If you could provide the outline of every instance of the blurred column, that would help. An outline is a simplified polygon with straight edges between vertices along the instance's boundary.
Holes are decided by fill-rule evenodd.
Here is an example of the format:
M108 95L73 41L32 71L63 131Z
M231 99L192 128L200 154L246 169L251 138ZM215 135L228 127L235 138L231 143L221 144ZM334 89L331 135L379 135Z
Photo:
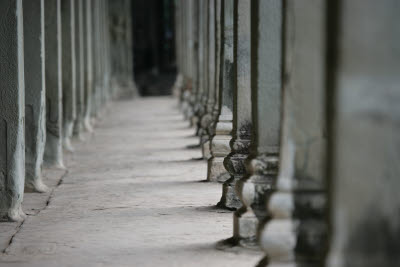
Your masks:
M75 0L62 0L61 4L62 22L62 78L63 100L63 145L66 151L73 151L71 140L73 133L73 128L76 118L76 94L77 90L76 69L76 58L75 25Z
M362 1L347 1L329 2L330 22L336 29L330 29L330 33L338 35L327 44L335 45L329 52L329 70L328 77L329 97L331 112L328 122L331 135L329 141L330 154L329 159L331 208L332 242L328 266L350 266L354 267L399 266L400 262L399 250L400 246L400 201L398 189L400 188L400 82L400 20L399 13L400 3L396 0L385 0L379 1L366 0Z
M325 223L326 209L325 193L326 187L325 171L326 159L326 92L325 85L326 61L325 56L326 48L326 1L300 0L286 0L285 19L284 78L283 128L280 171L275 193L271 196L268 206L271 219L265 226L262 232L260 243L265 250L270 262L279 262L288 261L321 266L326 246L326 227Z
M25 184L27 189L39 192L45 192L49 189L43 184L41 171L43 162L44 151L46 140L45 97L45 53L44 49L45 45L44 26L44 0L23 1L24 13L24 61L25 91L25 176Z
M44 157L44 162L47 167L65 168L63 163L62 132L62 76L61 29L61 4L60 0L45 0L45 60L46 104L46 143Z
M2 72L2 79L0 79L0 119L0 216L0 220L21 221L27 216L23 212L21 207L24 191L25 166L24 127L25 111L24 78L23 23L22 0L5 0L0 2L0 15L1 19L0 26L0 68Z

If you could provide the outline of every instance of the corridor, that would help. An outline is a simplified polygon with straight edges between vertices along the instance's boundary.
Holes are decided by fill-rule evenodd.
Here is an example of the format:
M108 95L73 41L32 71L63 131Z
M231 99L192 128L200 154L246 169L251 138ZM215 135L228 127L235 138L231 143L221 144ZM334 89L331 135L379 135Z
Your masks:
M0 266L203 266L254 266L263 257L261 252L235 248L222 251L215 248L217 242L232 236L232 213L215 207L221 195L221 184L205 182L207 163L201 158L201 149L195 146L199 139L194 136L194 129L189 127L177 107L177 100L170 97L157 97L113 102L96 123L95 131L83 141L74 140L75 154L65 154L65 164L68 168L68 172L52 170L52 180L57 174L61 181L50 181L44 177L44 183L53 186L53 191L45 197L37 193L25 193L23 205L27 214L31 214L18 229L18 223L0 223L0 247L4 252L0 258ZM44 170L45 177L49 177L49 170Z

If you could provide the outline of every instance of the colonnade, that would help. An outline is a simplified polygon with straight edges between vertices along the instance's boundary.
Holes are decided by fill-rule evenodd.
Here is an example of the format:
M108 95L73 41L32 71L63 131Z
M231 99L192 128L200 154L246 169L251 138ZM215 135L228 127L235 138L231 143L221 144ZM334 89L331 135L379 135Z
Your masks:
M0 216L1 220L20 221L26 217L21 207L24 191L45 192L49 190L42 180L42 166L64 169L63 151L73 151L71 138L83 139L83 132L92 132L96 119L100 117L108 102L122 93L137 95L133 80L133 70L130 0L5 0L0 2L0 194Z
M399 152L400 108L400 47L399 6L396 0L332 1L294 0L176 0L176 38L178 74L174 89L184 116L196 130L203 153L208 165L207 181L222 183L220 207L233 210L233 238L219 244L264 249L266 257L260 261L260 267L275 262L288 262L298 266L395 266L399 264L400 199L396 191L400 185Z

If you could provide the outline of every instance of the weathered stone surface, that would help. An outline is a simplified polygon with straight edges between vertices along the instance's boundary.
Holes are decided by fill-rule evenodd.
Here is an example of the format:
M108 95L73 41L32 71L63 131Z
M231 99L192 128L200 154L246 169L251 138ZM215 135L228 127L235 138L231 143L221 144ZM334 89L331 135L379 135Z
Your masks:
M208 27L208 35L206 43L207 49L207 73L208 71L207 80L207 86L208 88L206 106L206 113L202 116L201 121L201 133L200 137L202 146L202 151L204 159L208 159L211 157L210 150L210 142L211 134L210 130L215 117L214 114L214 110L217 99L216 98L216 56L216 40L215 36L216 32L215 17L215 0L209 0L208 15L208 20L206 24Z
M23 1L24 31L24 65L25 87L25 183L26 189L44 193L48 190L47 186L43 183L41 170L42 168L46 136L45 99L45 57L44 49L45 45L44 26L44 0Z
M84 45L85 41L84 34L84 9L83 0L76 0L75 7L75 31L76 35L75 36L76 74L76 119L74 125L74 134L78 139L83 140L84 117L85 115L85 54Z
M24 80L23 25L23 9L21 0L7 0L0 3L0 43L0 67L1 71L0 88L0 186L0 219L4 220L19 221L23 220L25 216L22 210L21 205L23 198L25 171L24 124L25 114L25 97L24 93L25 87Z
M46 142L44 156L44 164L49 167L65 168L63 161L62 138L63 135L62 130L62 71L61 22L61 4L60 0L45 0L45 67L46 97Z
M84 93L85 91L84 100L84 120L83 122L84 128L87 132L93 132L93 126L91 122L91 114L93 102L94 78L93 52L93 23L92 19L93 13L93 0L86 0L83 2L84 18L84 36L85 40L84 44L85 66L85 73L84 71L85 78Z
M211 153L211 157L208 162L208 169L207 180L223 182L230 178L230 174L226 170L223 164L224 159L230 152L229 142L232 137L232 128L233 88L234 84L233 67L233 48L234 44L233 39L233 32L234 0L225 0L222 11L221 22L222 26L221 33L221 59L219 64L220 74L217 84L220 92L218 104L219 113L215 127L215 134L212 139L210 145Z
M62 85L63 95L62 93L63 101L63 146L65 150L72 152L73 148L71 144L71 140L73 133L74 124L77 116L76 105L77 84L76 45L76 27L75 10L76 12L75 4L76 0L64 0L61 2L62 24Z
M13 266L119 266L254 266L261 255L260 252L245 252L237 250L232 253L215 250L215 242L231 234L232 222L232 213L213 207L219 196L220 186L214 183L202 183L206 169L206 162L191 159L201 156L200 150L184 149L188 145L196 143L198 139L182 120L180 111L174 108L175 98L147 98L138 100L118 102L110 107L110 112L97 124L96 135L77 146L74 154L68 154L65 160L69 167L69 172L54 192L47 207L34 216L29 216L13 239L12 243L0 257L0 265ZM4 228L4 224L0 224L0 233Z
M265 249L270 262L290 261L299 266L306 264L322 265L324 257L323 253L326 248L326 227L325 223L326 211L325 189L326 183L325 175L326 157L326 121L325 102L326 92L325 83L326 63L325 56L326 48L325 39L326 25L325 18L326 1L302 0L289 0L286 4L285 38L284 69L285 74L283 114L283 127L280 172L276 188L277 192L272 195L268 207L272 220L267 223L261 236L261 245Z
M281 0L264 1L260 0L253 0L251 4L251 38L252 46L251 77L252 117L253 133L249 157L246 163L247 174L238 181L236 187L243 205L234 215L234 238L243 246L258 246L257 234L259 226L268 218L266 203L272 192L278 175L278 157L280 142L280 132L282 85L282 15L283 9Z
M231 153L225 158L224 163L225 167L232 176L223 184L223 193L219 205L231 209L238 209L242 204L236 192L236 182L246 175L245 162L249 154L249 149L251 141L252 124L251 117L251 80L250 75L251 47L250 7L251 5L250 1L242 1L234 0L234 12L235 38L237 38L234 42L238 45L234 47L234 75L233 112L233 128L231 144Z
M335 96L329 99L333 101L334 120L329 120L330 127L334 132L329 146L334 149L329 162L332 173L331 180L332 212L333 240L328 266L360 267L385 266L398 266L400 262L399 248L400 218L400 200L398 190L400 186L399 151L400 137L399 133L400 127L400 77L398 73L400 66L400 17L398 16L399 2L395 0L367 1L343 1L338 11L332 18L337 20L338 31L336 42L337 46L330 59L338 59L332 70L337 75L329 77Z

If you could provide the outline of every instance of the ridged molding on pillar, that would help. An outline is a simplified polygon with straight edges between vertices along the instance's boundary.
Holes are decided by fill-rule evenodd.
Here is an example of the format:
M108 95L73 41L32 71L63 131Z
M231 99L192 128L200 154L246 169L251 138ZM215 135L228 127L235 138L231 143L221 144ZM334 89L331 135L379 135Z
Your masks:
M24 66L25 70L24 74L25 78L25 133L25 185L27 190L32 190L38 192L47 192L49 188L43 183L42 176L42 168L46 137L45 99L45 59L44 44L45 40L44 31L44 0L23 1L24 13Z
M252 132L251 97L251 39L250 12L251 2L234 0L234 25L236 26L234 30L234 72L233 76L235 77L233 95L233 136L230 142L231 152L224 160L224 166L232 176L223 184L223 194L218 205L219 206L234 210L240 208L242 204L237 194L236 187L236 183L246 175L245 161L248 158Z
M24 80L23 21L22 0L8 0L0 2L0 67L1 71L0 88L0 186L0 220L21 221L27 216L23 212L21 206L24 191L25 165L24 129L25 109Z
M211 141L210 147L212 156L208 161L208 170L207 181L213 181L224 182L231 177L225 168L223 163L224 159L230 152L230 147L229 143L232 138L232 121L234 74L233 71L234 66L233 59L233 51L234 47L233 32L234 0L223 0L224 5L221 20L222 18L221 40L220 81L219 86L220 90L219 101L219 113L215 128L215 134Z
M284 62L285 80L284 89L282 150L281 157L282 162L276 191L271 197L269 203L269 209L272 218L263 229L260 243L266 251L269 262L291 262L297 266L322 266L326 244L326 226L325 222L326 210L325 190L326 186L325 171L326 159L325 72L326 68L325 51L325 1L316 2L311 0L287 0L285 12L285 45Z
M251 58L252 118L253 132L250 153L246 166L248 175L244 176L237 184L237 190L243 205L234 215L234 237L241 245L253 247L258 245L257 234L260 223L266 220L268 216L266 202L271 194L277 178L278 170L278 156L280 143L282 72L282 0L265 1L261 0L252 0L251 5L251 33L252 45Z

